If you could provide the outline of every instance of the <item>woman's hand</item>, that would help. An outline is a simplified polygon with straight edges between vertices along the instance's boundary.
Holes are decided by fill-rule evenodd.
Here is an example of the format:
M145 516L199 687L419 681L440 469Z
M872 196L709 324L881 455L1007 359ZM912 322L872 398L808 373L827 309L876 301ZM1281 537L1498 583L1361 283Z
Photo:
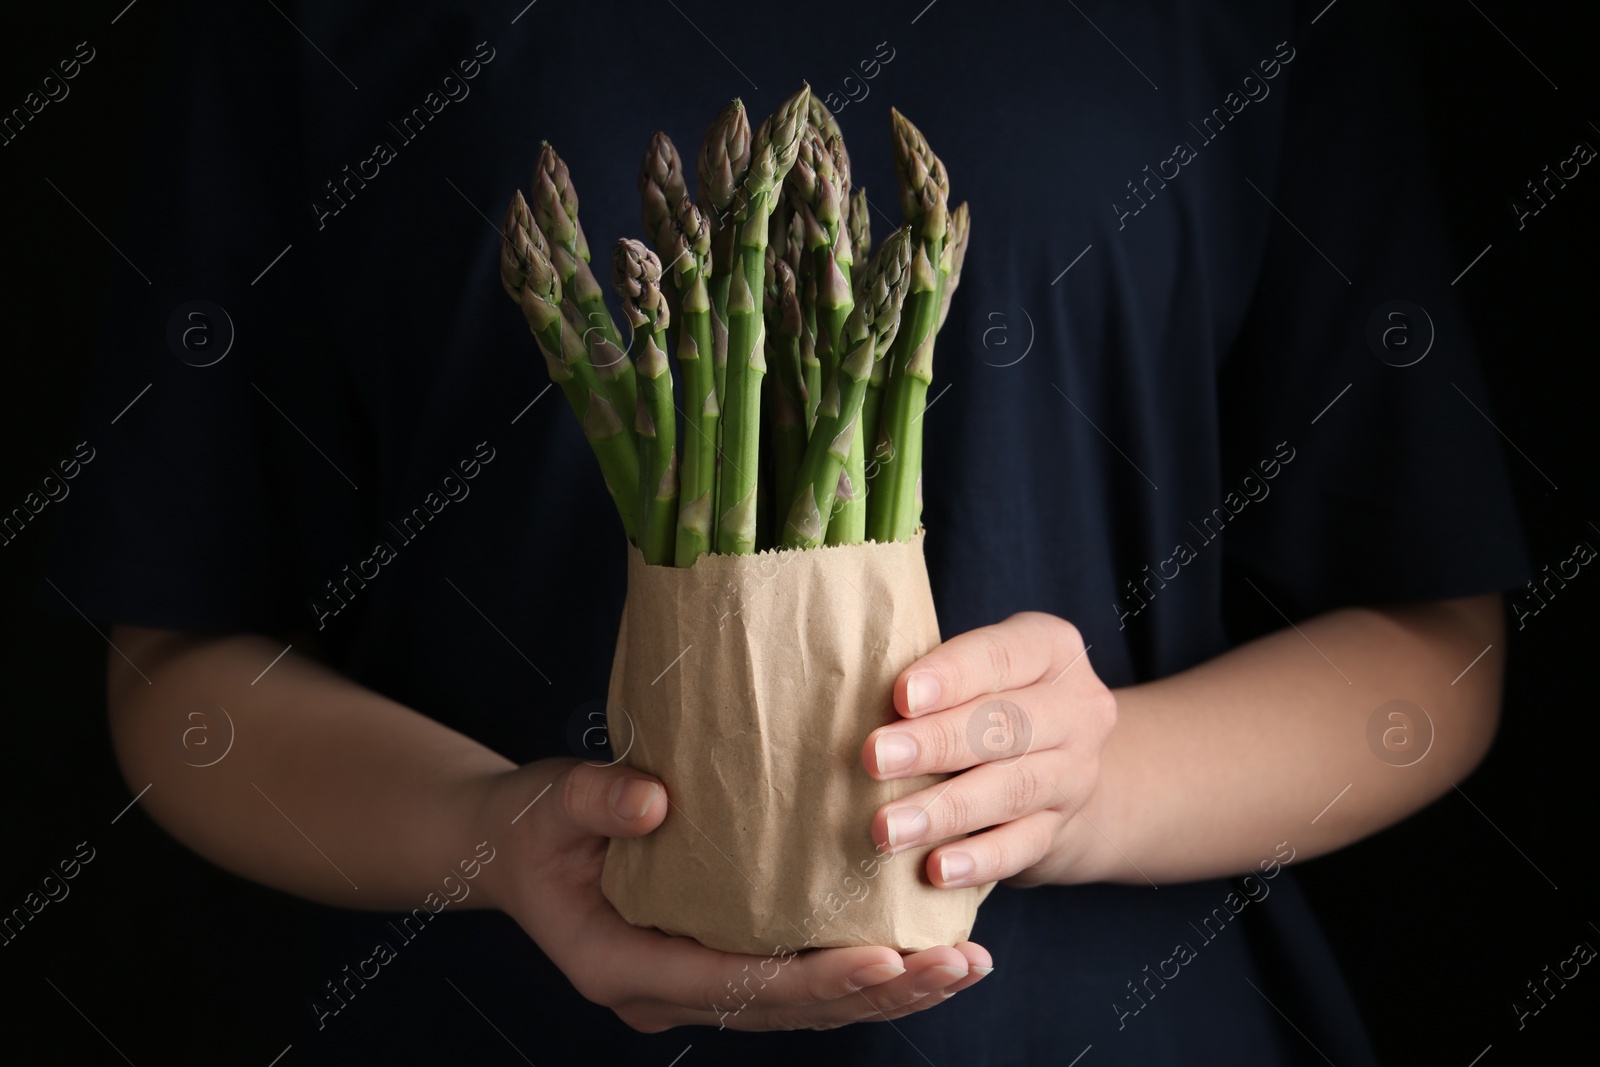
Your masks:
M959 837L928 854L927 875L936 886L962 887L1002 880L1021 887L1066 880L1075 860L1089 852L1094 829L1077 816L1097 787L1102 749L1117 719L1116 700L1089 665L1081 636L1070 623L1049 614L1025 612L950 639L906 669L896 680L892 700L903 720L874 730L865 743L862 758L867 771L880 780L946 772L966 772L882 807L871 824L874 841L895 851Z
M971 941L902 956L888 947L819 949L785 957L732 954L707 949L694 940L629 925L604 897L599 886L609 837L638 837L658 827L670 808L660 781L623 765L599 766L572 759L547 759L511 771L493 784L489 810L508 821L548 787L549 792L519 816L512 832L509 862L484 868L496 878L487 886L496 904L513 916L586 999L613 1009L627 1025L647 1033L693 1023L744 1030L827 1029L854 1022L895 1019L930 1007L981 979L993 967L989 953Z

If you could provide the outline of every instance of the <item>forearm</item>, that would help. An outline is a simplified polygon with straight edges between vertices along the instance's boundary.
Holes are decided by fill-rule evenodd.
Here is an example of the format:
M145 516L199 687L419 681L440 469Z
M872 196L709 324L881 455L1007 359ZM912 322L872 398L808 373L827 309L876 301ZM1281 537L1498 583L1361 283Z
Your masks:
M164 829L208 859L237 874L317 901L357 908L408 910L422 903L465 860L472 860L477 843L495 837L485 820L490 783L503 779L514 764L476 742L291 651L251 684L282 647L260 636L200 637L119 626L113 637L150 683L112 651L108 687L113 742L124 774L135 793L150 784L140 803ZM464 906L488 904L487 894L470 894Z
M1173 677L1116 691L1119 718L1103 753L1100 786L1083 810L1101 833L1075 831L1074 879L1169 883L1249 870L1286 840L1301 859L1338 848L1385 827L1425 805L1471 771L1487 750L1497 722L1503 661L1502 623L1498 596L1388 609L1338 610L1264 637ZM1398 698L1421 706L1432 720L1432 747L1420 761L1402 768L1380 760L1367 742L1367 722L1377 708ZM1495 645L1462 676L1461 670L1491 642ZM1415 737L1424 746L1426 726L1419 722Z

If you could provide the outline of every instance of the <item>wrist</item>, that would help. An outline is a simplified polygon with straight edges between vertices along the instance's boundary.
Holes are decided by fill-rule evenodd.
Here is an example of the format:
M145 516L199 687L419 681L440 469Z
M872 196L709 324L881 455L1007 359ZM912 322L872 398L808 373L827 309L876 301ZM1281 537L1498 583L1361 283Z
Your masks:
M1052 872L1048 880L1051 884L1076 885L1107 881L1119 881L1119 868L1132 873L1128 863L1106 839L1121 843L1110 823L1101 791L1098 787L1093 795L1076 809L1069 804L1065 810L1066 821L1058 837L1048 869Z
M1101 751L1095 787L1068 824L1062 851L1065 875L1059 881L1070 884L1101 882L1146 884L1148 880L1139 869L1139 857L1153 811L1137 802L1144 793L1129 775L1139 767L1122 758L1133 724L1128 713L1127 689L1113 691L1118 700L1118 720Z
M485 840L495 851L495 861L483 868L482 886L486 905L504 912L521 923L525 918L522 912L528 902L522 879L528 867L530 850L537 844L537 830L543 823L540 809L548 805L561 805L558 785L566 765L576 760L547 759L521 766L509 766L488 776L478 783L474 821L480 842Z
M468 825L474 842L484 842L495 858L482 868L479 880L484 906L508 912L508 902L516 898L511 886L513 879L513 841L525 827L527 819L512 821L519 812L511 805L519 778L519 768L511 767L485 775L473 784Z
M1069 804L1067 811L1069 818L1057 848L1055 882L1062 884L1085 884L1099 882L1145 882L1136 865L1138 813L1131 811L1130 795L1117 761L1113 745L1109 739L1102 753L1094 789L1075 811Z

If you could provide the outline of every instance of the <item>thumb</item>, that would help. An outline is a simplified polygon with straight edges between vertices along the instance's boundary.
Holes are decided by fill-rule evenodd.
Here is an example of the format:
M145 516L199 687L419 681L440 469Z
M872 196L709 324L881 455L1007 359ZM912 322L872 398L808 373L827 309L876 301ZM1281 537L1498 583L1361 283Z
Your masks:
M641 836L655 829L664 820L668 806L663 785L655 778L643 772L619 764L600 766L580 762L573 765L558 783L562 811L568 824L577 831L612 838L628 838Z

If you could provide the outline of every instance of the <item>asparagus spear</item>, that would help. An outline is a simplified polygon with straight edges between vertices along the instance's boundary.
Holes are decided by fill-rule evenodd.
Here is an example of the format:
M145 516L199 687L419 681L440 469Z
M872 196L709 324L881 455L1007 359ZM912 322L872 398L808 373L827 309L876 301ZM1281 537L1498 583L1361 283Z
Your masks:
M795 274L787 261L775 258L768 286L765 310L769 363L773 372L766 384L772 440L774 477L771 496L777 506L786 507L791 500L806 445L805 404L800 348L802 317Z
M877 469L872 454L877 437L877 421L881 406L881 397L887 377L888 366L886 361L878 361L874 366L863 405L861 431L864 449L868 457L867 470L869 475ZM867 260L872 247L870 209L864 187L853 191L846 219L852 255L862 262Z
M801 221L805 248L816 283L816 349L821 365L821 377L826 382L838 358L838 338L852 306L848 272L837 260L841 233L842 209L838 179L833 156L815 128L808 128L799 145L795 166L790 172L786 187L791 210Z
M821 131L813 126L804 135L787 187L798 217L803 218L811 275L808 292L813 313L817 365L815 374L819 382L830 381L844 353L841 333L854 304L850 286L850 236L844 228L845 181L837 168L849 166L841 138L835 133L825 142ZM866 523L865 474L865 440L859 425L852 431L848 455L840 479L839 504L825 522L829 544L856 543L864 539ZM814 391L808 413L813 423L820 398Z
M830 135L826 142L832 161L838 193L840 220L834 243L835 256L847 279L851 277L851 272L856 260L853 225L851 215L857 200L852 191L849 159L842 137ZM863 264L867 258L867 249L862 249L860 254Z
M724 418L721 461L717 481L717 545L719 553L744 554L754 551L756 528L756 485L760 459L760 414L761 382L765 372L762 310L757 302L764 289L764 264L769 222L781 185L794 161L810 92L807 84L762 123L752 139L750 165L740 189L732 226L736 227L728 300L728 350L723 401Z
M950 215L948 267L941 262L941 270L945 275L940 309L935 331L942 329L949 310L951 299L959 283L970 234L970 217L967 202L962 202Z
M948 178L941 161L933 154L921 132L899 113L892 110L895 161L902 208L916 238L903 323L894 348L880 414L868 519L868 534L874 541L909 540L919 527L921 504L922 415L931 378L935 331L941 301L940 272L934 268L943 261L948 229Z
M549 243L552 261L560 274L566 299L573 305L581 332L607 397L618 412L632 411L636 403L636 385L634 368L623 352L621 338L605 304L603 293L588 264L590 254L578 216L578 199L566 166L549 143L543 141L535 166L532 210L536 223ZM624 431L632 441L632 431L625 423Z
M562 283L548 256L544 238L536 227L520 190L510 203L502 230L501 280L504 288L520 306L544 358L550 378L560 386L598 460L607 489L617 505L628 538L635 537L638 457L611 402L601 393L601 386L579 332L563 319Z
M674 144L666 134L658 131L653 136L644 155L638 180L645 231L662 255L668 254L675 240L676 227L674 216L678 203L687 193L680 157Z
M784 261L794 275L801 311L801 327L799 349L802 367L815 364L814 323L814 303L809 299L815 291L807 289L811 282L808 257L805 250L803 222L791 206L787 197L780 197L769 221L769 237L766 278L768 302L773 298L775 279L772 264L775 259ZM809 394L802 392L802 412L814 407L817 390L813 389ZM768 347L771 347L771 326L768 322ZM808 428L810 420L807 415L804 425Z
M658 131L651 138L644 155L638 177L642 218L646 235L663 261L671 259L676 230L674 215L678 202L686 193L681 159L674 144L664 132ZM672 322L681 324L680 310L672 263L667 262L664 268L661 286Z
M714 379L711 313L707 281L710 267L711 243L709 222L686 194L678 200L674 215L673 244L668 248L682 315L677 340L677 356L684 379L685 434L680 477L680 499L675 555L676 566L690 567L699 556L710 551L713 543L713 514L719 411Z
M816 408L821 396L823 379L822 364L817 352L816 339L816 315L817 287L815 273L806 271L803 283L804 289L802 300L802 332L800 350L802 373L802 383L803 411L807 433L814 422Z
M576 257L588 262L591 256L578 217L578 198L565 165L548 142L541 142L540 153L536 159L532 187L534 191L533 211L537 225L549 240L566 248ZM540 193L541 179L548 179L550 187L544 194Z
M788 227L785 237L786 259L797 280L797 293L800 299L801 315L801 332L799 345L803 382L806 387L802 392L802 407L805 428L809 431L823 379L817 353L816 280L811 258L806 246L804 220L798 212L787 210Z
M639 444L640 475L638 501L637 543L647 563L671 566L674 560L678 494L675 409L669 361L666 352L670 314L660 285L662 273L660 259L641 242L622 238L613 248L613 280L631 328L638 387L635 427Z
M850 445L836 488L835 499L826 528L826 544L856 544L865 540L867 523L867 478L862 413L858 410L851 430ZM866 388L870 386L870 369L863 390L863 402Z
M948 206L949 182L943 164L932 151L921 131L895 109L891 109L894 157L902 210L918 241L944 240L948 229Z
M865 261L869 256L872 246L870 213L865 186L855 190L850 199L850 208L847 216L852 252L857 261Z
M521 189L515 191L502 222L502 253L500 267L503 288L514 303L521 304L523 288L531 268L530 260L536 248L548 257L548 246L536 225Z
M789 241L791 214L786 200L778 199L768 219L768 239L765 253L769 268L773 258L789 260L790 256ZM767 280L768 289L770 290L772 282L769 269ZM796 265L791 261L791 267Z
M806 447L799 478L782 533L782 545L791 548L815 547L823 542L851 442L857 430L860 407L873 364L887 352L899 329L902 305L906 295L912 244L909 231L903 228L890 237L870 263L862 280L862 300L855 304L842 333L850 350L825 388L817 418ZM859 487L851 484L848 491L858 493Z
M842 130L833 115L814 94L809 111L809 122L820 134L829 151L839 196L843 226L847 227L852 205L852 175L850 159L845 143ZM852 261L851 251L847 245L841 244L837 251L842 265L849 265ZM859 251L860 261L865 263L867 256L867 248Z
M723 397L727 346L727 306L733 263L733 228L731 224L736 196L748 170L751 158L751 131L748 118L741 101L736 98L720 111L705 134L697 160L698 207L710 223L713 248L710 279L716 393L720 403Z

